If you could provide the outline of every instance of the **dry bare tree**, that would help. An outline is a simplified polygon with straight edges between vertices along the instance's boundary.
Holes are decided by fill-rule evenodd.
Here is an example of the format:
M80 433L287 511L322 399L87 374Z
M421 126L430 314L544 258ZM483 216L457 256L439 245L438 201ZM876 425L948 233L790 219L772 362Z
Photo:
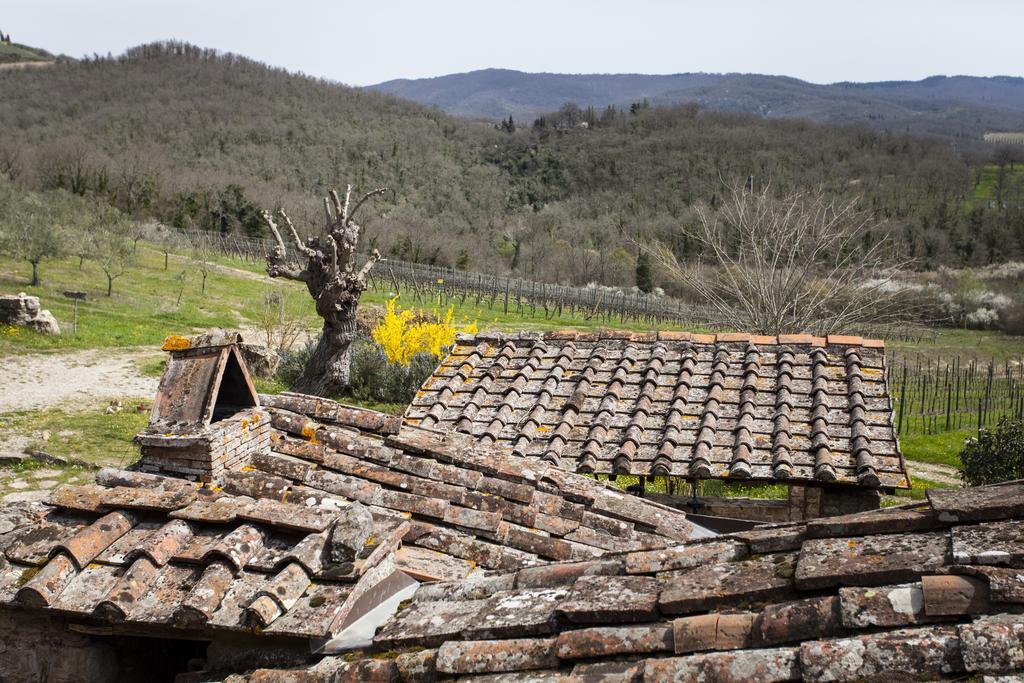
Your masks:
M810 332L824 334L852 330L865 324L892 323L909 314L894 278L907 263L896 258L895 248L871 214L858 208L857 199L840 201L820 191L794 193L780 199L773 196L768 188L756 193L735 185L717 212L705 206L697 207L695 224L683 230L702 247L701 256L692 262L681 262L661 244L647 247L673 277L712 307L722 325L739 330L767 334Z
M367 262L357 270L356 253L361 228L353 220L354 215L367 200L386 191L383 187L367 193L351 204L352 186L348 185L343 203L334 189L324 200L327 227L320 236L313 236L303 242L291 220L282 208L276 214L287 228L295 244L300 261L305 260L304 267L289 257L286 245L274 217L267 211L262 212L263 218L278 244L268 257L268 275L304 282L315 302L317 314L324 320L322 334L300 377L291 389L312 395L329 396L345 388L349 380L350 347L356 335L356 311L361 294L366 288L365 279L372 267L382 256L375 249Z

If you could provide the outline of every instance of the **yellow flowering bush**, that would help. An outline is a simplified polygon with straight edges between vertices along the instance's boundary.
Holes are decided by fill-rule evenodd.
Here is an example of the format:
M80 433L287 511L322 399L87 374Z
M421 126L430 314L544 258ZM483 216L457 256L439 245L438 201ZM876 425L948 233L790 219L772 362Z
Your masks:
M454 344L456 335L459 330L454 322L453 308L449 307L443 316L438 315L434 321L409 309L398 309L396 297L387 302L384 318L372 331L373 340L383 349L389 363L408 366L414 356L424 353L437 357L442 356L446 348ZM474 322L462 327L462 331L472 334L478 330Z

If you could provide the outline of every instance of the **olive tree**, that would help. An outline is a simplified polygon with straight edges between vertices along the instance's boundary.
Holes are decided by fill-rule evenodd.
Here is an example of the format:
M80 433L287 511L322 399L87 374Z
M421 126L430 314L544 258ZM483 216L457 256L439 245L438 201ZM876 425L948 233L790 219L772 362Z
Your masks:
M63 215L64 204L61 194L44 195L28 192L19 192L6 183L0 187L0 248L14 259L31 265L32 272L30 285L37 286L41 282L39 267L44 260L60 258L67 247L66 226L67 216Z
M112 296L114 281L125 273L135 263L135 255L131 234L131 223L124 214L111 207L99 207L89 230L88 238L91 246L90 258L97 263L106 276L107 282L107 297Z
M276 246L268 257L267 275L303 282L314 300L317 313L324 320L321 336L302 373L292 389L299 392L323 396L333 395L348 386L351 345L356 336L356 311L361 294L366 288L366 277L373 266L382 256L375 249L362 268L357 268L356 254L361 228L353 220L355 213L370 198L386 191L383 187L367 193L352 205L349 185L343 203L334 189L324 201L326 224L322 232L303 241L288 215L280 208L277 213L295 244L296 259L291 257L274 216L266 211L262 212L263 219L276 240Z

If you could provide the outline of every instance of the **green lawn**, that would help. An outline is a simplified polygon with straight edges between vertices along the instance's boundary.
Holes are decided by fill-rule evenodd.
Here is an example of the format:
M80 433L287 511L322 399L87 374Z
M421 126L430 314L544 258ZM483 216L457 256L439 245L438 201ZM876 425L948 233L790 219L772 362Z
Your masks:
M136 401L124 401L121 412L106 413L109 403L98 404L85 411L67 411L63 409L53 409L0 414L0 435L14 433L27 436L29 440L28 448L37 449L52 455L81 459L100 465L126 466L136 459L138 451L131 441L132 437L146 426L149 416L149 404Z
M906 458L922 462L945 465L958 468L962 466L958 455L963 446L966 439L977 434L975 429L963 429L937 434L918 434L901 437L900 442L901 448Z
M30 266L0 256L0 292L25 292L39 297L42 305L56 316L64 333L59 337L51 337L16 328L0 328L0 355L30 351L159 345L168 334L188 335L212 327L234 328L254 325L264 310L267 295L276 291L306 310L307 325L312 331L320 328L313 306L301 283L266 279L259 265L220 257L214 260L222 267L210 271L203 292L201 271L189 257L172 255L165 271L163 255L154 249L140 244L137 264L114 282L113 296L106 296L106 278L96 265L87 260L80 270L77 257L46 261L40 265L41 286L29 286ZM546 318L541 308L534 314L526 306L521 314L504 315L500 303L492 308L467 296L466 301L456 298L451 301L457 323L476 322L481 329L531 330L608 327L604 322L566 315ZM79 305L78 334L71 335L72 302L61 295L68 289L85 291L89 299ZM435 301L417 301L410 291L400 297L400 307L441 311ZM363 303L382 305L395 294L389 287L365 292ZM624 326L636 330L648 329L641 323Z
M163 255L140 245L137 265L115 280L112 297L106 296L106 278L98 266L86 260L80 270L77 257L43 262L40 267L41 285L29 286L30 268L25 264L0 256L0 291L28 293L40 297L41 305L58 317L63 333L57 338L21 330L0 332L0 355L26 351L135 346L158 346L168 334L189 334L212 327L236 327L257 318L267 293L292 284L266 283L227 271L214 271L209 274L204 294L201 274L192 262L183 258L172 258L169 269L163 270ZM88 299L79 305L77 334L72 334L73 305L61 293L70 289L86 292Z
M1002 332L946 328L936 330L935 340L928 339L917 342L890 341L886 343L887 355L891 366L906 359L908 365L913 365L918 356L929 359L933 362L937 359L944 362L951 361L955 356L960 356L962 362L973 357L983 360L993 359L999 362L1024 358L1024 336L1007 335Z

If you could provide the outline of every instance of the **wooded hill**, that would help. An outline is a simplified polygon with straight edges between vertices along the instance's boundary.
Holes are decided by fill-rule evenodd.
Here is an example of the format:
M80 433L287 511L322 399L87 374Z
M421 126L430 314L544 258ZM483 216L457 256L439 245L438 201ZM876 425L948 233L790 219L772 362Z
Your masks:
M757 188L768 182L778 191L819 186L841 195L858 195L898 236L903 249L927 267L943 263L983 263L1024 255L1024 198L1006 191L998 203L969 202L987 159L968 157L942 142L869 130L698 110L695 106L594 110L568 106L532 125L493 125L461 119L392 96L289 73L242 58L180 43L139 46L116 58L85 59L41 69L0 71L0 171L32 189L64 188L78 194L101 196L132 215L151 215L175 225L255 235L263 230L257 210L285 205L299 226L322 224L321 196L332 186L352 182L360 191L386 185L392 191L362 214L366 247L375 246L396 257L557 282L633 285L636 277L636 250L626 237L661 237L687 255L694 247L679 238L679 226L691 221L693 204L720 202L725 183L752 178Z
M824 123L859 124L896 133L935 134L971 146L982 142L985 131L1019 129L1024 113L1024 77L933 76L919 81L853 82L817 84L790 77L755 74L686 73L669 75L528 73L505 69L487 69L430 78L393 80L368 87L373 90L390 93L464 117L522 119L526 122L571 102L581 107L614 105L624 109L645 99L652 105L695 104L710 110L756 114L771 118L804 118Z

